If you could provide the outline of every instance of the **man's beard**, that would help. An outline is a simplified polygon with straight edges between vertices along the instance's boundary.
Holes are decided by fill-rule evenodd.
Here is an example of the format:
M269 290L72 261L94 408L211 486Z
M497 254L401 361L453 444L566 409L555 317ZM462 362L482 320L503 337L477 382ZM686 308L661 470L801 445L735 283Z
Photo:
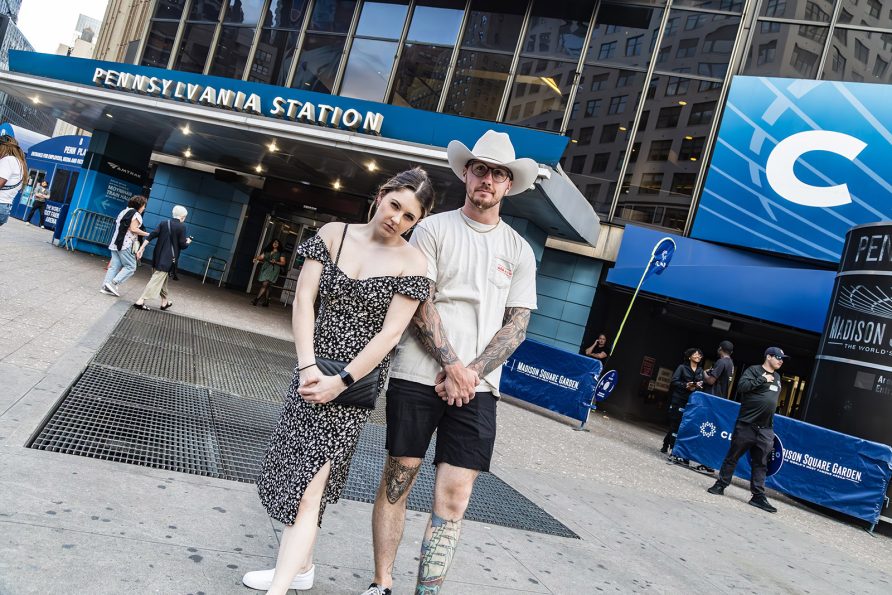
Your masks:
M476 196L476 192L480 189L470 193L466 193L467 197L473 206L477 208L478 210L483 211L496 207L499 205L503 197L497 197L495 193L490 190L486 190L491 193L488 198L484 199Z

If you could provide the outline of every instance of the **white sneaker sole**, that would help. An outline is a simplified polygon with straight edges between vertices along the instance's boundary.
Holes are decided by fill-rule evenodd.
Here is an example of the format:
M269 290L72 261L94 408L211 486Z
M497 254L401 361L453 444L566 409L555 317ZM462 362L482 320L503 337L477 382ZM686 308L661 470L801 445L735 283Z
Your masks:
M120 298L120 294L112 287L107 284L106 284L101 288L107 293L111 295L113 295Z
M265 591L270 589L273 580L275 569L267 569L269 570L254 571L246 573L243 577L242 581L244 585L252 589ZM308 590L312 588L314 580L315 566L313 566L305 573L296 575L288 588L295 590Z

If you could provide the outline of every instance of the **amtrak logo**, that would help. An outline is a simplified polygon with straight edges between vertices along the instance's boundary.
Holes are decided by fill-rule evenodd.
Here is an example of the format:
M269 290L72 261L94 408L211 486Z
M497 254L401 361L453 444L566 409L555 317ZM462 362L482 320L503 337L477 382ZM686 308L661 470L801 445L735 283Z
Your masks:
M716 433L717 429L714 423L706 421L702 423L699 428L701 435L707 438L713 437Z

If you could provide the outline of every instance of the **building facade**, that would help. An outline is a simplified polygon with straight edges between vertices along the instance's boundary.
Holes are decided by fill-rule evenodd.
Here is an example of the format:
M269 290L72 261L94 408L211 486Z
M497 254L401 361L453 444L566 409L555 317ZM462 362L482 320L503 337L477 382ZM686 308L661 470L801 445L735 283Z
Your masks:
M44 114L41 110L26 102L21 101L0 91L0 122L7 122L43 135L49 135L53 133L54 119ZM33 51L33 47L18 28L16 21L21 5L21 0L0 0L0 69L5 70L9 68L8 56L10 50Z

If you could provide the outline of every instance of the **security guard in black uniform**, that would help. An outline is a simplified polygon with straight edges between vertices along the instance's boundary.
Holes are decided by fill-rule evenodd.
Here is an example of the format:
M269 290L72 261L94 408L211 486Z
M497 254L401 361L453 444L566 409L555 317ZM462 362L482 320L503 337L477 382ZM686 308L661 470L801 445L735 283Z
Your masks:
M731 438L731 445L719 471L719 479L707 491L712 494L722 495L725 489L731 482L738 460L749 450L752 468L750 488L753 495L749 504L773 514L778 510L769 503L765 495L765 483L768 458L773 449L774 438L773 419L778 403L781 385L781 377L777 371L781 368L783 361L789 357L779 347L769 347L765 352L765 360L761 365L751 366L744 371L738 383L738 392L741 404L734 431Z

